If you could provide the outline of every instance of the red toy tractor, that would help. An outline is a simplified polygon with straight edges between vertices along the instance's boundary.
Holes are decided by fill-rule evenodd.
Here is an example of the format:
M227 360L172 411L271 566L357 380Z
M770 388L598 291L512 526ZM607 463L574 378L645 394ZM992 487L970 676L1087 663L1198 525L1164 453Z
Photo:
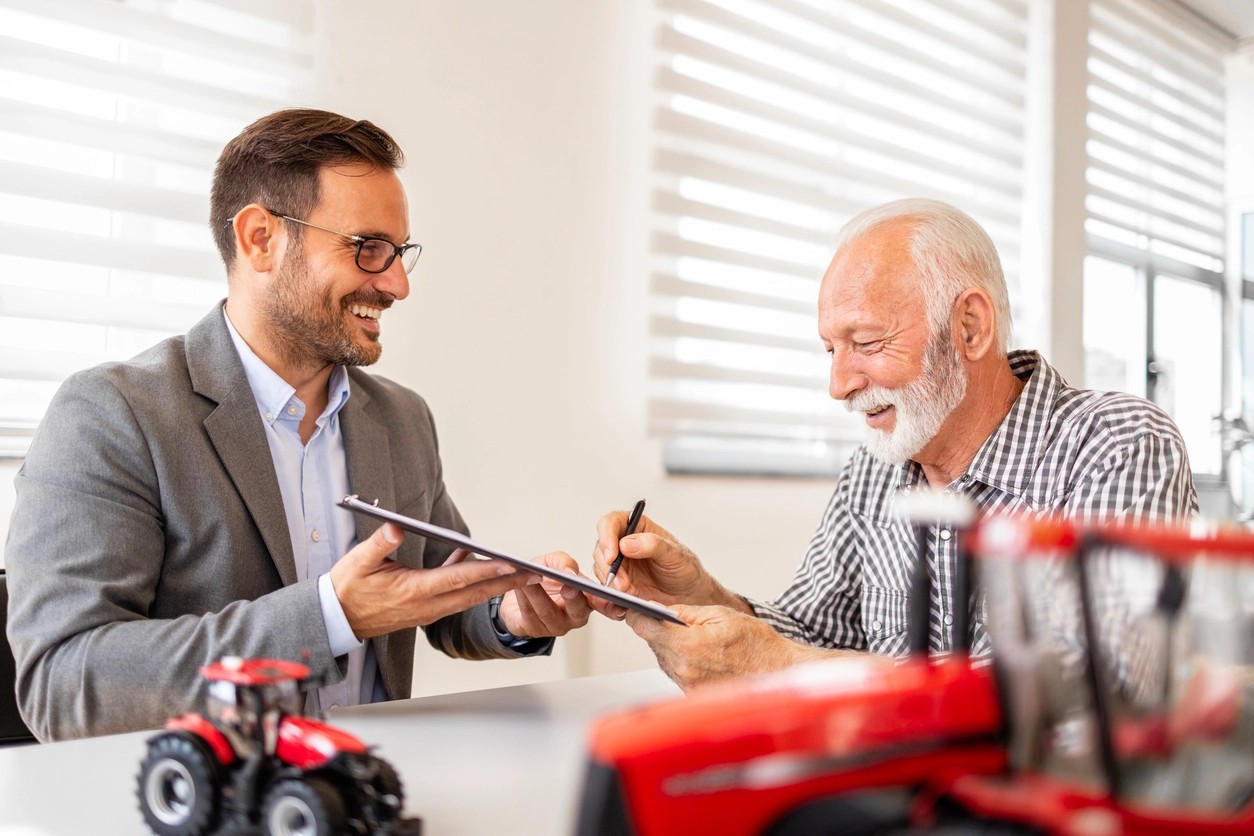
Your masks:
M403 790L395 770L356 737L302 714L304 698L298 686L310 673L305 665L286 661L229 657L200 670L206 681L205 714L192 713L168 720L165 731L152 737L138 777L137 793L143 815L153 832L162 836L199 836L221 830L255 832L258 826L269 836L292 834L418 834L420 822L402 818Z
M928 657L927 644L927 571L911 593L911 655L898 662L867 656L839 659L697 690L688 697L604 717L594 728L578 836L616 836L682 833L755 834L1071 834L1254 834L1254 534L1246 530L1200 532L1173 528L1080 526L1050 522L1002 519L981 522L964 533L958 576L978 568L981 582L973 598L962 580L954 599L972 603L962 615L988 627L992 653L973 658L965 646L966 624L955 625L953 653Z

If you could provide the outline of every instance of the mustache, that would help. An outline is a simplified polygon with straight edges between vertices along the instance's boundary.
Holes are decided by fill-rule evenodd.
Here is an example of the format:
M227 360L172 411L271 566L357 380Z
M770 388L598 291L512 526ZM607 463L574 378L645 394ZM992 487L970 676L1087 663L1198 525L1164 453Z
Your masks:
M874 386L858 392L844 402L847 411L865 413L876 407L899 405L899 398L896 390L878 386Z
M342 306L346 307L356 304L388 310L393 304L394 300L390 295L375 291L361 291L345 297L342 301Z

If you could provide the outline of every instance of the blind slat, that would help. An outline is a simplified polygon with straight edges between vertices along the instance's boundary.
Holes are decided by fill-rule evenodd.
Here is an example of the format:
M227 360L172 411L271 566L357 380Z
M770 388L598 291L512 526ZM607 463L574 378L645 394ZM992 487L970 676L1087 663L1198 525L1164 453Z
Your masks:
M125 270L209 279L223 274L222 262L216 254L177 247L68 233L28 226L0 224L0 254L45 260L51 254L59 261Z
M802 339L732 328L728 328L683 321L670 317L655 315L650 320L650 333L656 336L671 337L692 337L738 344L771 348L780 348L804 352L815 352L818 344L817 338Z
M168 323L193 322L205 314L205 306L200 304L190 305L132 297L115 297L72 293L43 288L7 287L0 284L0 316L39 320L101 325L111 327L150 330L158 323L168 327ZM226 288L223 282L222 290L224 296Z
M989 134L1012 137L1022 133L1022 125L999 114L994 117L998 122L985 123L985 133L978 136L967 135L952 129L949 125L927 120L914 113L888 107L866 98L855 96L839 86L827 85L786 72L736 54L720 46L706 43L690 35L668 30L661 39L661 45L670 53L691 56L705 62L808 95L828 105L848 108L860 117L873 118L913 131L926 132L955 143L974 145L992 157L1005 159L1009 163L1017 162L1017 153L1005 144L987 141ZM973 111L967 114L972 119L983 116L983 112ZM930 106L935 103L924 100L923 104Z
M805 376L731 368L711 364L685 363L666 357L655 357L651 359L649 368L651 376L661 379L681 379L741 383L751 383L793 387L806 392L812 392L823 388L825 381L822 376Z
M125 182L85 176L39 167L0 161L0 192L145 215L150 215L196 224L204 224L208 214L208 199L203 195L195 195L149 186L134 185Z
M656 296L664 298L692 298L752 306L764 310L769 310L806 315L814 315L816 306L813 301L803 302L768 294L769 286L764 285L763 292L755 293L730 289L722 286L682 280L676 276L654 273L651 282L651 290Z
M16 102L0 98L0 130L49 141L69 143L85 147L127 154L137 157L211 170L220 149L210 142L151 129L72 114L46 107Z
M967 169L958 174L950 164L916 156L901 161L896 170L892 168L893 155L871 147L849 146L845 153L862 151L880 157L873 168L869 160L827 155L805 150L773 138L758 136L671 111L658 114L659 127L677 126L676 136L706 144L711 148L736 154L740 160L760 159L795 168L799 172L809 171L812 181L827 180L845 184L869 183L884 191L899 194L924 194L937 195L950 192L945 185L961 186L966 194L986 197L1012 195L1017 197L1023 185L1008 178L1000 179ZM951 176L941 184L941 171L951 172ZM974 196L961 201L969 205ZM908 169L906 163L914 164Z
M218 117L244 119L260 110L278 109L283 103L280 97L271 98L232 91L213 85L170 77L159 72L97 59L0 35L0 66L43 78L79 84L108 93L124 95L187 109L214 113Z
M965 106L965 99L950 93L940 93L917 82L923 74L942 74L984 96L999 99L1002 105L1018 111L1023 107L1022 91L1002 81L1003 75L1017 75L1019 67L1003 68L1003 73L980 74L962 71L922 52L904 52L900 43L869 28L856 27L843 20L838 23L846 29L847 36L861 47L875 48L883 59L891 58L895 66L917 66L917 72L890 73L868 63L849 60L838 44L818 46L700 0L664 0L663 8L708 22L795 54L848 70L853 76L955 106ZM795 16L813 19L824 19L823 11L812 7L799 5L788 0L775 0L775 7L793 12Z
M156 12L145 11L136 6L118 2L78 2L74 0L5 0L5 5L43 17L131 40L216 60L242 62L254 69L282 76L290 76L294 67L306 72L313 67L305 37L294 31L292 45L272 41L264 45L258 42L182 21ZM159 10L166 4L158 4L154 7Z

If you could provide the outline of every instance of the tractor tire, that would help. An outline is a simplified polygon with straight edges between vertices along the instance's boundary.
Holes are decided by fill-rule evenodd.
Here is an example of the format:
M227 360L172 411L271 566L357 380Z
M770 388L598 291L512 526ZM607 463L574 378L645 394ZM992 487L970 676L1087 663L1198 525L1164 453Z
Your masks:
M376 765L378 772L375 784L380 795L392 795L396 797L398 812L402 810L404 805L404 790L400 778L391 763L381 758L376 758Z
M348 827L344 800L334 785L322 778L309 777L281 780L273 786L267 796L261 823L267 836L328 836L345 833Z
M220 808L220 781L218 765L209 747L199 739L187 733L171 732L152 739L138 776L137 794L143 816L152 831L160 836L203 836L216 829Z

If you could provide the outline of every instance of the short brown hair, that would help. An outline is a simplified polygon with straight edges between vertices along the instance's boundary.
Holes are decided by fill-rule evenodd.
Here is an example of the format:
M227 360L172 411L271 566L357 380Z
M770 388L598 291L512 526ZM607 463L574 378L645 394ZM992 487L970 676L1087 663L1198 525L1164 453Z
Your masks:
M405 157L391 136L367 120L355 120L323 110L293 108L277 111L252 123L226 145L216 164L210 199L210 225L218 250L229 271L234 261L234 235L228 224L239 210L254 202L278 212L305 219L319 203L319 171L322 167L355 163L367 163L393 170L402 167Z

